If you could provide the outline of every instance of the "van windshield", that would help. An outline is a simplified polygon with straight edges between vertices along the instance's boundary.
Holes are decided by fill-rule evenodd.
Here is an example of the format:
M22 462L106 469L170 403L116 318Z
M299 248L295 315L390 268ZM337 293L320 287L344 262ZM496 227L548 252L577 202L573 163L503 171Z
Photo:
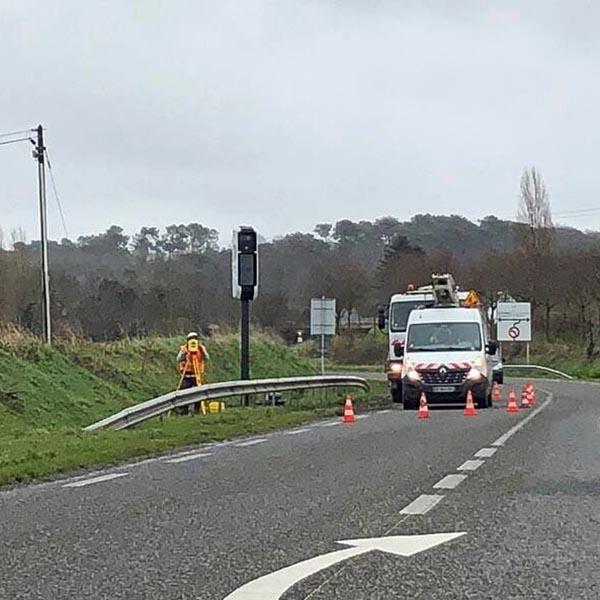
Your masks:
M416 308L421 307L429 307L433 305L433 301L431 300L426 301L422 300L412 300L410 301L406 301L396 302L391 305L390 312L390 330L394 332L402 332L406 331L407 322L411 311Z
M413 352L428 351L478 351L482 349L481 329L479 323L470 323L455 322L453 323L423 323L412 324L409 330L406 347L408 351Z

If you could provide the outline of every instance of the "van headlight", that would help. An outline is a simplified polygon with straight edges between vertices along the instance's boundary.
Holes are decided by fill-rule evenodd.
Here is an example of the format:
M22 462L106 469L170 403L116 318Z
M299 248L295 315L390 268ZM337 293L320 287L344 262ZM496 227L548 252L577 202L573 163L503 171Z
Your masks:
M420 382L421 380L421 375L413 368L409 368L406 373L406 377L411 381L414 382Z
M398 362L391 362L389 366L389 370L394 373L400 373L402 370L402 363Z
M471 381L476 381L482 378L483 376L482 372L478 369L478 368L475 367L471 368L467 375L467 379Z

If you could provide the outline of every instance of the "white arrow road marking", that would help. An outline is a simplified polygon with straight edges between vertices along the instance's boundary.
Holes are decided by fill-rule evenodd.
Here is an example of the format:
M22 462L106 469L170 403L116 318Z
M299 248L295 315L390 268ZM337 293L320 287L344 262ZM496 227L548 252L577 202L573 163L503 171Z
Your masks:
M291 587L307 577L350 558L376 550L402 556L410 556L466 534L465 532L435 534L395 536L349 540L337 542L352 547L346 549L332 552L292 565L249 582L228 595L224 600L277 600Z
M63 485L64 488L77 488L118 478L123 477L128 475L128 473L112 473L114 474L109 474L91 478L80 480Z

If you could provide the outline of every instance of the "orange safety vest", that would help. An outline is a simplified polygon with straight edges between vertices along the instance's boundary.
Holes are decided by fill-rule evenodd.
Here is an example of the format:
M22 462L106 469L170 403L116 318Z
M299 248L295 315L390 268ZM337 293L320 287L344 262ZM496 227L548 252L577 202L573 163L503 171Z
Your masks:
M185 355L185 360L181 361L178 366L181 373L185 373L187 375L195 375L195 373L193 365L189 359L190 352L188 348L188 344L184 344L179 350ZM203 344L198 344L197 358L198 362L199 370L202 374L205 369L205 353Z

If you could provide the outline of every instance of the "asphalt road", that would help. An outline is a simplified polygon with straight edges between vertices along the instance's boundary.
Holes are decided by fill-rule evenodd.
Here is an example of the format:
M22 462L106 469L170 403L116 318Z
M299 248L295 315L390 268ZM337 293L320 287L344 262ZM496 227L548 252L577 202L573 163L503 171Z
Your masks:
M596 568L600 551L600 387L585 383L540 383L536 407L512 416L499 407L478 412L480 416L466 420L460 411L432 411L429 421L417 421L415 413L398 410L370 414L351 426L332 421L235 442L201 447L184 455L172 455L77 478L0 491L0 599L201 599L222 600L249 581L297 563L345 548L337 540L464 531L461 537L408 557L376 550L355 556L304 579L281 596L282 600L376 600L406 598L600 598L600 571ZM444 480L455 488L434 487ZM263 592L252 600L271 600Z

